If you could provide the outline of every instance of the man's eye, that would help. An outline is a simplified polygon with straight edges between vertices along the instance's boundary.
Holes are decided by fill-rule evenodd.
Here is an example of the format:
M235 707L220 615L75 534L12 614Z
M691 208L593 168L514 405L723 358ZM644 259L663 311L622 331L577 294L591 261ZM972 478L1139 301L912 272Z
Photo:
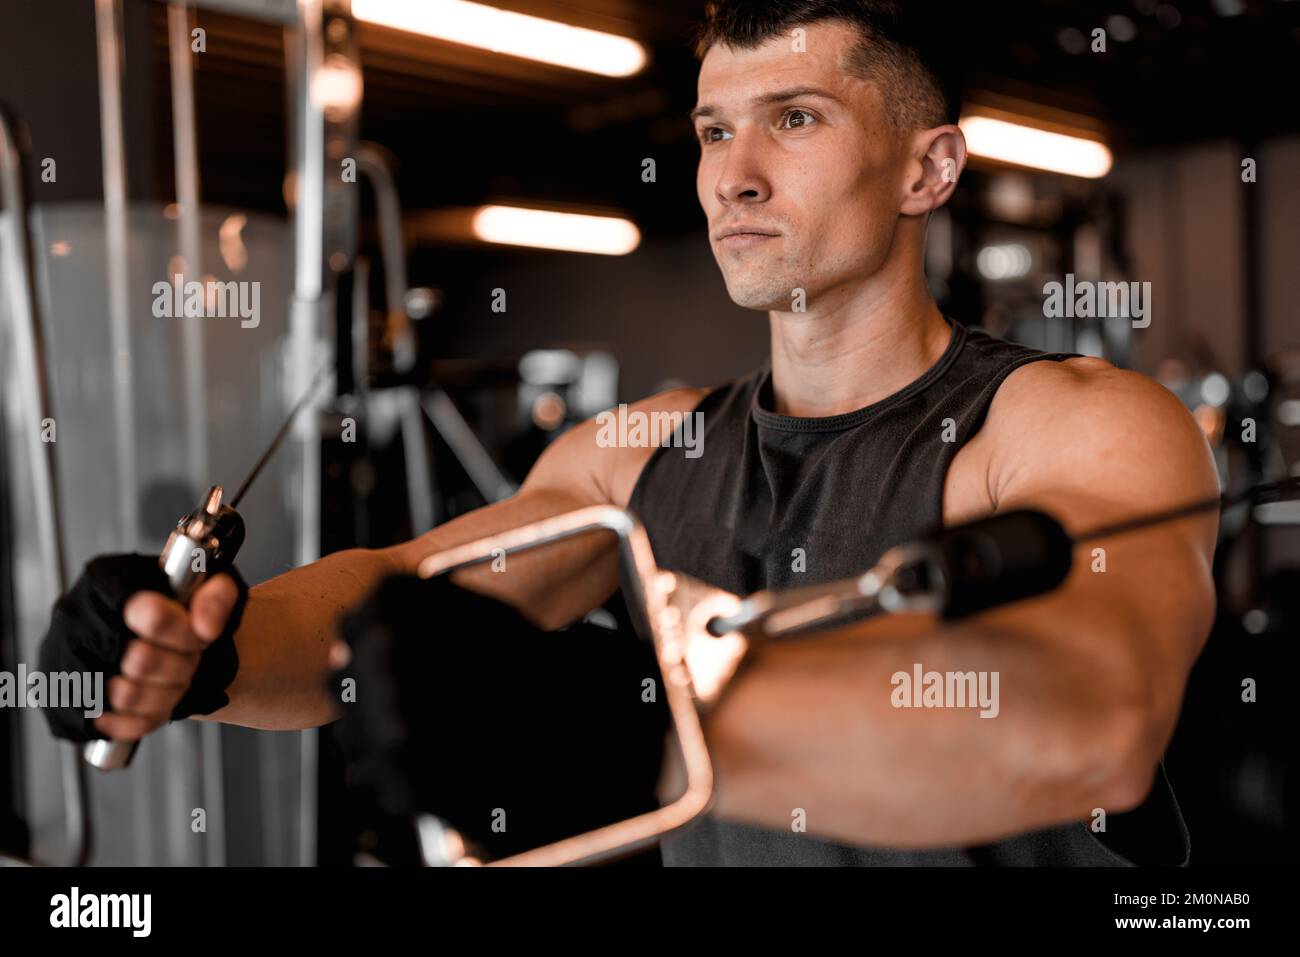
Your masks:
M786 112L783 116L785 128L801 128L816 122L816 117L812 114L806 111L799 109L793 109Z
M725 136L729 136L730 134L718 127L710 127L703 130L700 136L701 141L706 144L720 141Z

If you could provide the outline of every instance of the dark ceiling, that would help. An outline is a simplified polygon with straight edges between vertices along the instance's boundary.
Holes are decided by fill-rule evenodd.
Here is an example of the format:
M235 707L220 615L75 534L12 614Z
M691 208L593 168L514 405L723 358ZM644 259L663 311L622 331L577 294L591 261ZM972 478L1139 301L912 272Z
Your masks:
M697 149L684 113L694 104L696 67L686 40L702 5L698 0L536 0L496 5L637 37L652 48L652 65L642 75L627 80L606 80L376 27L360 26L365 85L361 135L390 147L400 161L399 184L406 209L473 203L503 195L603 204L628 210L647 233L670 233L699 228L693 181ZM996 4L967 5L960 28L940 10L935 19L960 32L971 73L969 89L1017 95L1093 116L1105 123L1118 154L1228 137L1249 141L1300 128L1300 3L1277 0L1088 0L1084 2L1003 0ZM197 15L208 34L208 52L196 59L204 200L267 209L279 208L286 135L282 32L278 26L203 11ZM166 196L170 170L169 86L163 4L148 3L161 187ZM1098 25L1107 29L1107 53L1073 52ZM649 190L640 178L641 160L655 157L660 188Z

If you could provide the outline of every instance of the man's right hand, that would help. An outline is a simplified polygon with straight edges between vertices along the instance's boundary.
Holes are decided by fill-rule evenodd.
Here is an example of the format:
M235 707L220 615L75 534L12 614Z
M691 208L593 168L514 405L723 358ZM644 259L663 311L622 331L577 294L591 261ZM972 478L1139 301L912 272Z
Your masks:
M233 567L211 577L195 591L188 610L175 599L155 557L140 555L109 555L92 559L70 591L57 602L39 658L43 672L103 672L107 699L103 714L90 720L77 707L47 708L45 713L56 736L78 741L104 737L120 740L137 740L173 719L212 712L228 703L225 693L239 666L233 639L248 589Z
M94 721L95 728L110 739L135 740L167 723L192 680L203 652L221 635L239 597L239 589L227 573L211 577L195 592L188 610L175 599L153 591L138 591L130 597L123 609L123 621L135 637L127 643L120 664L121 672L107 683L107 698L112 710Z

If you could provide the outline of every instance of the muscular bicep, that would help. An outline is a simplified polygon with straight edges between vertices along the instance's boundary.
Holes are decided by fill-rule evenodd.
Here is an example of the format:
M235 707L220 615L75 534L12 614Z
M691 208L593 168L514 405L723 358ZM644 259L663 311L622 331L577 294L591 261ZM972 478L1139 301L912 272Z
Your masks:
M613 536L609 533L592 533L508 555L452 573L457 584L506 602L543 627L561 627L605 601L618 585ZM491 538L496 535L551 517L604 502L598 488L580 424L548 447L516 494L453 519L414 540L389 550L400 570L413 574L424 559L450 548L481 540L488 542L487 553L492 554Z
M514 496L459 517L414 540L390 550L400 567L413 573L424 558L444 550L493 535L574 510L597 505L626 506L632 489L653 448L625 447L605 440L598 418L582 422L561 435L545 449ZM613 532L597 531L509 555L495 561L456 572L456 583L507 602L543 627L554 628L571 622L607 600L620 583L616 540ZM701 395L697 390L682 389L656 395L631 405L630 411L681 411L693 407Z
M1172 393L1143 376L1114 369L1098 359L1066 364L1035 363L1009 378L991 408L987 426L997 430L991 480L998 511L1037 507L1055 516L1074 535L1112 523L1217 496L1218 481L1209 447L1192 417ZM1217 512L1209 512L1133 533L1082 541L1075 547L1073 572L1061 590L1070 614L1082 615L1083 653L1121 680L1134 683L1149 700L1158 734L1171 733L1188 673L1208 634L1214 615L1213 553L1217 532Z

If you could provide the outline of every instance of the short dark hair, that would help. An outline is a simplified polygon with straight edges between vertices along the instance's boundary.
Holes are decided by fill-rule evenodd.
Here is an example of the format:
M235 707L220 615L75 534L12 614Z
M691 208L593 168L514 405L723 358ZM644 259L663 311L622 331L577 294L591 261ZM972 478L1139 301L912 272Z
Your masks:
M844 65L851 74L879 86L895 126L903 130L921 129L956 121L960 105L960 76L955 50L941 45L936 29L951 35L956 26L927 3L899 0L710 0L693 38L694 55L701 60L717 42L734 49L752 49L777 36L789 33L793 28L827 20L842 20L857 28L862 40Z

